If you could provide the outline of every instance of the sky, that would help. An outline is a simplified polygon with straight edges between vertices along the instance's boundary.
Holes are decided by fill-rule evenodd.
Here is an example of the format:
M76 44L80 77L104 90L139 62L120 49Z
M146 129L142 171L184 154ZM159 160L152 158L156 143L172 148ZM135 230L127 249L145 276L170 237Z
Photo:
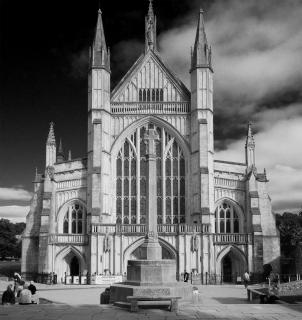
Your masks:
M214 75L214 95L215 159L244 162L244 148L247 123L252 120L256 147L256 164L259 172L266 168L274 212L297 211L302 207L302 92L302 1L296 0L154 0L154 9L157 16L159 50L164 61L189 88L190 49L194 42L199 8L204 8L208 42L212 46ZM73 158L82 157L86 155L87 119L87 85L88 49L91 44L97 19L97 8L101 6L107 43L111 49L112 89L142 52L144 47L144 19L148 6L148 0L114 1L19 1L0 0L0 216L16 221L23 221L28 211L32 194L35 168L41 173L45 170L45 145L50 121L54 121L57 141L61 138L65 152L71 150Z

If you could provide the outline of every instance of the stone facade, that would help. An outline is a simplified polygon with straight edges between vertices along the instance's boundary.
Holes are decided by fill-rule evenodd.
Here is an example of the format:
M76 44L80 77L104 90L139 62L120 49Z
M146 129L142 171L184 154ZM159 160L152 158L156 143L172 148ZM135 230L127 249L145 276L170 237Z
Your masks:
M159 141L156 145L156 198L157 230L163 258L176 260L177 275L194 270L203 275L222 276L224 281L234 281L246 271L262 272L262 264L271 263L277 270L280 253L279 239L268 193L266 173L258 173L255 163L255 142L249 124L245 149L246 163L237 163L214 160L213 113L213 72L210 49L206 38L202 10L199 15L196 38L191 58L191 86L190 90L169 70L162 60L156 46L156 19L151 4L146 19L146 43L144 52L114 90L110 90L110 55L106 45L101 12L99 11L95 36L90 55L90 68L88 76L88 149L86 158L65 160L61 145L57 153L53 124L51 126L46 146L46 166L44 174L35 174L34 193L22 244L22 273L27 277L35 277L40 274L56 273L59 281L64 281L65 275L92 274L124 274L127 270L127 260L142 258L142 246L146 232L146 212L148 203L148 172L144 136L147 130L154 129L157 133Z

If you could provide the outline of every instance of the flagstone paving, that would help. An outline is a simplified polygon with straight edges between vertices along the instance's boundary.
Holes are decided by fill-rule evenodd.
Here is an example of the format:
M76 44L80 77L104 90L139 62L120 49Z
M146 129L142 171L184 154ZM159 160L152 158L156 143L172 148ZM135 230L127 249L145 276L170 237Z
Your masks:
M186 301L180 303L180 307L177 313L168 311L163 309L140 309L138 313L132 313L126 310L110 305L99 305L100 293L104 291L104 287L52 286L37 285L40 297L56 302L55 303L23 306L22 305L6 306L0 306L0 320L27 320L56 320L105 320L109 319L118 320L134 320L138 319L147 320L166 320L175 319L179 320L202 319L222 319L275 320L297 320L302 318L302 304L249 304L246 298L246 291L240 286L199 286L200 295L190 302ZM6 287L7 283L0 283L0 292Z

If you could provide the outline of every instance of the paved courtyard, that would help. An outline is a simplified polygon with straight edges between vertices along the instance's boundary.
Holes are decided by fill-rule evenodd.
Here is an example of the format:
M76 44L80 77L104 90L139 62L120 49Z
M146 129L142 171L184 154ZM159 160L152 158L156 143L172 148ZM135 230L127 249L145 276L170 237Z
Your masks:
M120 320L135 319L158 320L181 319L185 320L194 319L259 319L263 320L270 319L274 320L295 319L302 319L302 304L251 304L246 301L246 292L242 286L199 286L200 295L199 299L191 302L181 302L179 312L175 313L159 309L140 309L138 313L134 313L109 305L100 305L99 302L100 293L104 290L104 287L79 286L52 286L38 285L39 293L40 297L51 301L54 303L36 305L20 306L22 305L6 306L0 306L0 320L4 320L8 319L15 320L23 319L38 320L52 320L56 319L65 320L92 320L113 319ZM6 285L3 281L0 285L0 291L2 292Z

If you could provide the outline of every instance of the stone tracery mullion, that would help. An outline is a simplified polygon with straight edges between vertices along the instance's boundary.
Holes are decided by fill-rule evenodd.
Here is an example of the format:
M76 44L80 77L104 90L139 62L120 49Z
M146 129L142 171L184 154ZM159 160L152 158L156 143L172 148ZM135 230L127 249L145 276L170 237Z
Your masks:
M162 223L165 224L166 222L166 208L165 204L166 198L166 175L165 156L164 158L165 152L165 147L166 136L165 138L166 133L164 128L162 128L162 132L161 143L162 141L161 150L162 159L161 163L162 181L161 180L162 186L162 216L163 220Z
M137 133L136 140L136 155L137 153L136 162L136 221L139 225L140 221L140 128L137 128L136 133Z
M121 181L121 220L123 224L124 222L124 142L122 146L121 161L121 174L122 172Z

